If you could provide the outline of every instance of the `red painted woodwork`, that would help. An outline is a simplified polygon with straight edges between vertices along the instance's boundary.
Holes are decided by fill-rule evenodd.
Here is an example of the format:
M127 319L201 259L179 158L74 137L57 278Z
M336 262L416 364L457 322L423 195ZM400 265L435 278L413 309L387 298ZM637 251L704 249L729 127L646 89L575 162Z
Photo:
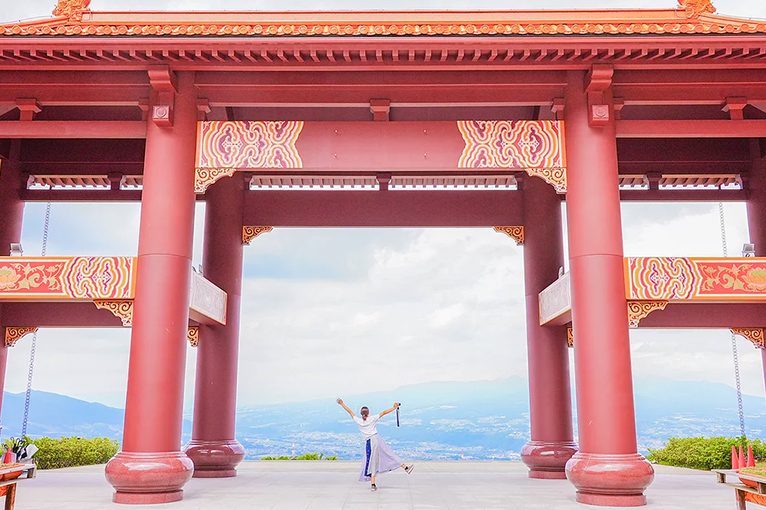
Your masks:
M651 313L640 321L640 328L719 328L728 329L734 327L744 328L753 327L761 327L766 328L766 304L758 303L687 303L680 302L676 303L669 303L664 310Z
M0 161L0 256L6 256L10 254L10 243L21 241L21 233L23 217L24 204L19 198L19 189L21 181L19 174L20 141L11 141L9 159ZM4 344L6 326L19 326L5 318L5 314L7 310L5 304L0 304L0 409L2 409L2 404L6 370L8 349Z
M146 137L147 130L145 122L141 121L1 121L0 126L0 138L21 139L49 138L70 139L86 139L90 138L101 139L105 138L120 139L141 139Z
M115 488L114 501L120 503L156 503L182 499L182 486L192 477L193 463L180 449L185 360L195 198L193 191L197 108L192 73L179 73L178 95L175 100L175 125L171 128L160 128L150 121L146 123L147 135L144 182L138 252L138 269L130 354L125 421L122 449L106 466L106 478Z
M766 123L758 120L621 120L616 122L616 137L621 138L759 138L766 137Z
M4 303L0 315L0 321L18 327L26 326L33 327L123 327L121 320L106 309L99 309L91 302L70 302L57 303L37 302L26 303L14 302Z
M531 439L521 450L522 461L529 467L530 478L566 479L564 468L566 463L577 450L573 437L569 364L569 357L565 328L539 326L538 293L556 280L559 267L563 266L563 241L561 223L561 202L554 189L538 178L522 179L524 212L524 282L526 301L526 322L529 377Z
M758 140L752 140L750 149L753 160L753 171L749 182L751 194L747 202L747 207L749 234L749 241L755 245L755 256L760 257L766 256L766 163L761 156L760 146ZM761 350L764 381L766 385L766 350ZM756 316L753 324L744 327L759 327ZM728 327L736 327L735 324Z
M238 353L243 255L242 232L242 219L245 189L245 180L240 174L218 181L207 192L203 265L204 276L228 294L226 324L201 326L198 347L192 439L185 448L186 454L193 460L195 468L194 477L236 477L236 466L244 459L245 449L235 438Z
M566 138L569 174L567 206L573 325L576 340L575 359L579 443L580 449L566 465L567 478L576 486L578 502L603 506L635 506L647 504L643 491L653 480L653 467L637 453L630 353L625 294L619 196L617 190L617 157L614 121L610 120L602 129L588 126L588 106L583 84L584 73L571 70L566 93Z
M517 191L493 191L469 190L422 190L358 191L301 191L297 190L281 191L273 190L253 191L247 192L243 219L245 225L264 225L278 227L487 227L498 225L522 225L521 194Z

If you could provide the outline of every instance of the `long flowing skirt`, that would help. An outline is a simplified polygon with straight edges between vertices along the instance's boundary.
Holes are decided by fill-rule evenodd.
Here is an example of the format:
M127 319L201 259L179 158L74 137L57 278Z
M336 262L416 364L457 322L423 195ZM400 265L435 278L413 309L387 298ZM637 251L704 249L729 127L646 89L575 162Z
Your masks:
M380 436L376 434L364 442L364 452L359 481L370 481L372 475L376 475L394 470L400 467L404 464L403 460L394 453L386 444Z

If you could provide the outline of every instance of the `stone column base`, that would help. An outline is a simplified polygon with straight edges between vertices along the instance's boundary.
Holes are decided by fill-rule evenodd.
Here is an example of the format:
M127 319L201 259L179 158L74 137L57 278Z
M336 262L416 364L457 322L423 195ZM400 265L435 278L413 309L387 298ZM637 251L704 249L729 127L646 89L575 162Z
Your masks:
M183 452L127 452L119 451L107 464L105 470L106 479L116 489L113 498L114 503L137 504L154 504L178 501L183 498L182 487L191 479L194 468L192 461Z
M228 440L215 440L209 441L192 439L183 450L194 463L194 478L220 478L236 476L236 466L244 459L245 449L236 439Z
M578 452L566 463L566 474L568 479L577 489L576 500L581 503L599 506L610 506L625 507L646 505L646 498L643 491L652 483L654 476L654 470L651 464L640 454L593 454Z
M530 478L543 479L566 479L565 467L570 458L577 452L577 445L571 441L552 442L538 441L530 441L523 446L521 453L521 458L524 463L529 469L528 475Z

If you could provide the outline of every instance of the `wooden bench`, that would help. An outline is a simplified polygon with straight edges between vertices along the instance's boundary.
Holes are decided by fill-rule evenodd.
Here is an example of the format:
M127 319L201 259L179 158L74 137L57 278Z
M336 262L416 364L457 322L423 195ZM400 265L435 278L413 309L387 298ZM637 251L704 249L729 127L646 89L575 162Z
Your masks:
M4 510L13 510L15 502L16 490L16 486L19 481L24 479L35 478L36 476L36 466L33 464L23 467L21 477L14 479L0 482L0 496L5 496L5 501ZM4 470L0 470L0 474L2 474Z
M717 475L717 482L734 488L735 492L738 510L746 510L746 502L750 502L754 504L766 507L766 479L750 475L737 473L735 470L713 470ZM739 479L744 479L757 483L755 488L749 487L743 484ZM737 481L726 481L727 476L734 477Z

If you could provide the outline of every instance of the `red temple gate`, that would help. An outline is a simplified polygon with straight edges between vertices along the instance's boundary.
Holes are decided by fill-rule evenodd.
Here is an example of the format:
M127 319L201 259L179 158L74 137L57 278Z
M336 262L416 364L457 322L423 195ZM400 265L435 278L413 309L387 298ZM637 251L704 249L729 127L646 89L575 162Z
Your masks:
M133 325L123 448L106 467L118 503L155 503L179 500L188 478L234 476L244 453L234 434L236 378L243 243L272 228L295 226L492 226L524 244L530 386L531 437L521 454L533 478L569 478L580 502L599 505L642 506L654 469L637 453L628 327L731 327L762 347L766 315L765 259L717 263L715 271L735 271L738 288L693 288L684 294L656 288L656 281L671 281L679 268L700 272L698 259L623 259L620 200L747 200L752 241L759 256L766 255L766 149L766 23L719 16L708 0L683 0L676 9L635 11L376 13L114 13L89 11L87 0L60 0L53 19L0 26L0 251L19 239L25 200L141 200L142 210L137 259L130 259L130 276L112 259L61 262L61 281L51 276L43 289L24 272L31 260L0 257L0 323L6 336L0 351L0 381L4 380L7 347L37 326ZM199 347L192 441L182 450L180 429L186 337ZM203 280L193 280L191 266L194 201L207 201ZM572 429L567 339L570 322L574 341L579 432L576 446ZM79 277L126 282L122 291L94 286L84 293L65 282L72 271ZM570 274L557 280L564 259L560 204L567 201ZM368 191L299 191L296 186L372 186ZM455 192L429 187L473 187ZM195 301L196 289L209 297ZM502 188L486 194L480 187ZM258 190L276 185L283 191Z

